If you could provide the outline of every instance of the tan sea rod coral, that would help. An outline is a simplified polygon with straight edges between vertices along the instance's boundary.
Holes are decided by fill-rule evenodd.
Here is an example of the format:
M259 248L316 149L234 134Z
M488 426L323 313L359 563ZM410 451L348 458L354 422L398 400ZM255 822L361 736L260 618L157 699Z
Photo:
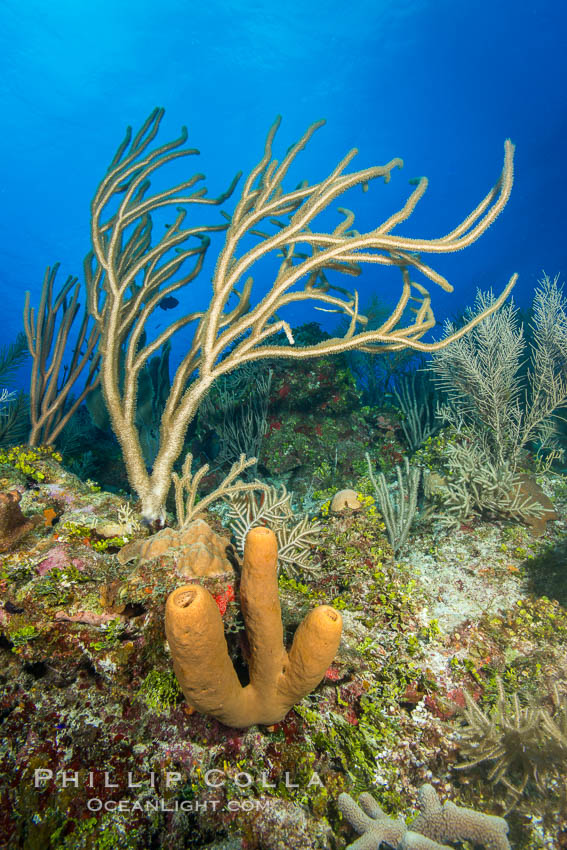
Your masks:
M113 429L121 447L130 484L140 500L145 521L163 520L174 467L183 451L188 428L215 381L239 367L261 360L313 358L356 349L378 354L410 347L417 351L436 351L461 337L501 305L517 279L514 274L498 299L447 338L427 343L421 338L436 325L428 289L412 277L416 274L449 293L453 287L425 258L455 252L473 244L499 216L508 201L513 183L513 144L506 140L501 178L480 203L450 232L431 239L409 237L397 232L412 214L427 189L427 179L421 178L400 208L384 221L375 220L367 232L356 230L354 212L345 209L344 195L351 189L390 179L403 164L398 157L383 165L347 171L357 152L353 148L322 181L286 187L288 172L323 122L315 122L279 161L272 153L280 118L269 130L260 160L245 179L232 213L208 221L204 213L226 201L235 190L236 179L223 194L210 199L199 185L203 175L194 173L177 186L156 189L151 182L163 166L199 152L186 146L187 130L174 140L153 148L164 112L156 108L136 135L129 128L96 192L92 205L92 251L85 264L88 310L100 336L100 382ZM184 355L173 376L169 395L155 429L160 441L150 471L147 467L137 423L140 383L148 362L178 333L188 334ZM357 276L366 264L398 267L401 274L397 303L379 328L369 330L367 317L360 314L358 294L329 279L327 274ZM146 324L165 299L200 277L211 240L220 232L224 233L211 283L207 307L183 314L152 337ZM346 333L311 345L299 344L283 314L290 305L339 313L348 319ZM172 223L168 228L152 227L152 215L173 208ZM272 262L265 289L254 282L254 277L267 260ZM319 214L334 214L332 230L320 230ZM189 221L189 213L200 212L198 220Z

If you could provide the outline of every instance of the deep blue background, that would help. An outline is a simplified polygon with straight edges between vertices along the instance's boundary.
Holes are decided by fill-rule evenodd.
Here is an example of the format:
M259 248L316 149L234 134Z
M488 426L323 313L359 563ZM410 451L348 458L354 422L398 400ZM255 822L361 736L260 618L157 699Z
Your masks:
M2 94L0 241L2 313L2 342L9 342L22 327L21 314L26 288L38 298L45 265L60 259L63 272L81 274L82 259L89 247L89 202L128 123L138 126L156 104L166 108L161 141L175 137L182 123L189 125L189 142L203 152L197 168L206 172L210 195L220 192L238 169L248 170L261 155L265 135L277 112L285 116L276 147L280 157L312 121L324 116L328 122L299 161L291 180L322 178L353 145L361 151L353 167L360 168L402 156L406 166L387 187L379 183L368 196L355 191L344 203L361 211L356 223L360 230L380 223L411 190L407 180L426 173L431 185L417 212L398 232L421 237L442 235L456 225L491 188L501 170L505 137L517 144L516 181L511 200L502 217L474 247L448 258L433 259L456 287L452 297L436 290L434 299L439 317L458 311L474 298L476 287L501 289L514 270L520 273L516 299L527 304L542 268L552 276L565 269L567 219L566 136L566 7L557 1L353 0L350 11L345 2L260 2L133 0L10 0L0 3L0 83ZM202 300L211 274L209 269L195 289L185 291L172 319ZM373 265L358 284L364 298L380 289L385 273ZM302 312L290 319L322 318Z

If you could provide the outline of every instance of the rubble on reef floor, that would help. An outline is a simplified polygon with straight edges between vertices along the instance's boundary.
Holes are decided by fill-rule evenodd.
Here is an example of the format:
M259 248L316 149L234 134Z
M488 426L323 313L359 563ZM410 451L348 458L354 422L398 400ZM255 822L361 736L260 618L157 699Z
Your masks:
M166 595L187 580L177 576L170 554L120 563L121 548L148 535L128 500L69 474L53 455L37 457L36 479L12 465L0 466L0 489L20 493L19 506L25 518L37 517L31 529L2 555L0 624L2 658L0 713L2 720L0 846L36 850L124 847L210 848L216 850L340 850L354 841L353 830L338 812L339 795L369 790L390 819L415 814L419 788L428 782L444 801L507 819L510 845L517 850L567 847L565 789L555 776L544 796L532 785L516 798L504 782L490 782L491 761L458 771L465 691L486 708L498 699L498 683L523 704L552 705L552 684L566 691L567 611L555 599L529 594L530 569L565 531L565 505L561 495L553 500L560 517L537 541L519 524L478 522L448 535L426 526L417 529L403 557L395 560L371 499L335 515L322 511L320 540L313 554L319 569L303 579L280 574L279 587L286 643L311 607L326 603L340 611L344 623L343 642L321 685L274 726L232 729L187 707L174 675L163 628ZM223 619L230 657L239 673L247 666L236 572L197 579L213 595ZM220 535L227 533L213 512L204 518Z

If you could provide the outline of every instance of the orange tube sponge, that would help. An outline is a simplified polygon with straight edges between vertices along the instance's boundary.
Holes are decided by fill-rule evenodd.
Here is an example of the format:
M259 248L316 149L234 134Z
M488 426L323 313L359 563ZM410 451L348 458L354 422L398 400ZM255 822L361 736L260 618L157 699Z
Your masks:
M322 679L338 648L342 629L342 619L339 613L329 606L320 606L309 613L298 628L289 654L285 651L277 579L277 542L272 530L257 526L249 532L246 540L240 590L241 605L250 649L249 671L251 683L242 687L230 660L220 613L212 596L202 586L190 585L175 590L167 599L165 623L166 633L173 658L174 670L188 703L200 712L210 714L229 726L244 727L256 724L272 724L281 721L291 707L313 689Z

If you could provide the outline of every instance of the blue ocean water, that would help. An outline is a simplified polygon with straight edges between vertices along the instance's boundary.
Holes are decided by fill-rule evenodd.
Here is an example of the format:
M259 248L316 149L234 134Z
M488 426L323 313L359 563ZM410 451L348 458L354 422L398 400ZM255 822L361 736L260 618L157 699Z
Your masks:
M359 231L377 225L411 192L409 180L425 173L431 183L417 210L398 232L419 237L441 236L461 221L496 181L502 167L504 138L510 137L517 146L515 187L506 210L489 232L465 252L435 259L434 265L454 283L454 295L433 292L439 318L455 313L473 300L476 287L501 289L514 271L520 273L515 299L528 302L542 268L552 276L566 268L567 196L564 144L567 129L565 27L567 14L555 0L453 3L446 0L358 0L349 9L339 2L210 2L103 0L96 2L6 0L0 4L3 124L0 140L1 183L0 250L4 341L21 331L24 291L29 289L37 302L45 266L60 260L63 274L82 274L82 260L89 247L89 203L128 124L138 127L156 104L166 107L160 140L174 139L183 123L189 128L189 143L202 151L199 163L185 161L185 169L204 171L211 196L223 190L237 170L247 171L259 160L268 128L279 112L284 118L275 146L278 157L319 117L328 120L296 163L290 181L322 179L351 147L360 149L353 167L360 168L401 156L406 164L387 187L379 183L366 195L356 191L343 200L356 212ZM357 282L363 304L374 291L384 298L398 289L398 278L371 266ZM182 295L179 311L206 297L211 270ZM290 315L291 322L315 318L330 326L333 318L301 311ZM269 282L269 273L262 269L259 288ZM215 244L208 258L213 268Z

